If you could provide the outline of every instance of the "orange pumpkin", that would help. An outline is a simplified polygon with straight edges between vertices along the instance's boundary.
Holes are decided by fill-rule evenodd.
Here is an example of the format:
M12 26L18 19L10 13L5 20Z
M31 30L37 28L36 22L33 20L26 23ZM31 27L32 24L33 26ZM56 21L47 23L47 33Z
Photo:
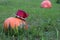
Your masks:
M26 22L18 18L11 17L7 19L4 21L4 31L8 31L9 28L13 29L18 28L16 29L17 31L19 27L20 28L28 29Z
M44 8L51 8L52 6L51 2L48 0L44 0L43 2L42 0L41 7Z

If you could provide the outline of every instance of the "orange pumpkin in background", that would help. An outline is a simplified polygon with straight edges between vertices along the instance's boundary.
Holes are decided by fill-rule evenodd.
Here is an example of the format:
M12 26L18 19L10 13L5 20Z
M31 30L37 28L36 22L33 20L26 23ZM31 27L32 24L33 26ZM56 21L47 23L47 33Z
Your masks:
M8 18L4 21L4 32L8 34L9 33L12 35L17 35L18 32L19 34L19 29L21 32L20 28L21 29L27 30L28 28L27 24L25 20L25 19L27 16L24 11L20 10L19 9L16 15L16 17L12 17Z
M43 2L42 0L41 7L44 8L51 8L52 6L51 2L48 0L44 0Z

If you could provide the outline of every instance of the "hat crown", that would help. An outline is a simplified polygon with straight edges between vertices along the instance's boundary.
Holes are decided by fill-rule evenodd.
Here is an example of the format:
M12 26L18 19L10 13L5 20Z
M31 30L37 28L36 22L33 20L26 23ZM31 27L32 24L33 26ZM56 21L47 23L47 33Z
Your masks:
M16 15L23 18L27 18L28 16L28 15L25 11L21 10L18 10Z

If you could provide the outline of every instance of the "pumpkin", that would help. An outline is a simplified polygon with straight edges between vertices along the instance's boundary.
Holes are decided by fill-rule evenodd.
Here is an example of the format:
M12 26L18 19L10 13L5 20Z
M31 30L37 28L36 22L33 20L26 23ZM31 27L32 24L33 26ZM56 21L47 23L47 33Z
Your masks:
M51 8L52 6L51 2L49 0L45 0L41 3L41 7L44 8Z
M4 28L3 26L5 34L10 34L8 35L12 34L10 35L15 35L19 34L20 31L20 33L24 31L21 30L25 29L29 29L28 28L25 21L22 20L18 18L10 17L11 18L7 18L4 22Z

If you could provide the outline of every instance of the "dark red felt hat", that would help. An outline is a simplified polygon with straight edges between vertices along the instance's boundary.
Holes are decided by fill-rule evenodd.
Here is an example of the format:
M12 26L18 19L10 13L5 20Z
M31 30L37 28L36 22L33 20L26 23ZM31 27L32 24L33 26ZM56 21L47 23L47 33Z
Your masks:
M21 10L18 10L16 14L16 16L22 18L23 19L28 17L28 15L25 11Z

